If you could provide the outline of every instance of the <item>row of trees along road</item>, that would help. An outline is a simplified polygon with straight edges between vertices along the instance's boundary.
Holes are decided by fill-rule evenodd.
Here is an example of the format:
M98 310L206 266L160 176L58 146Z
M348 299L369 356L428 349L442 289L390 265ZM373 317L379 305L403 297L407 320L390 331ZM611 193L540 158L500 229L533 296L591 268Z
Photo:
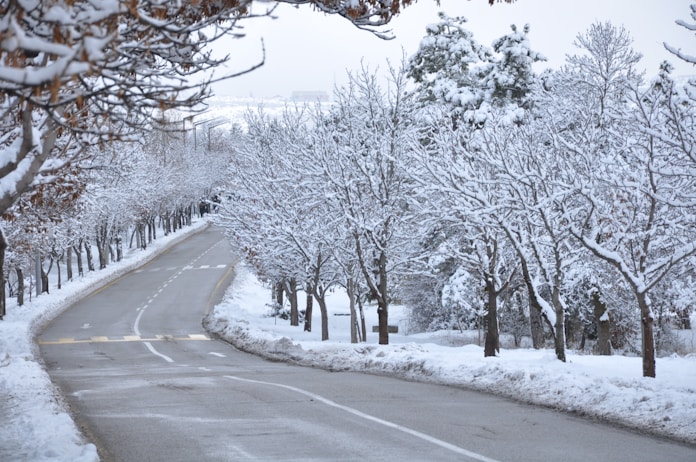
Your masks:
M394 299L411 306L412 322L421 328L485 328L485 356L498 355L500 330L519 337L530 333L534 348L552 342L558 360L565 361L568 342L581 346L591 337L599 354L611 354L612 347L642 354L644 376L655 377L655 350L669 351L670 329L679 318L686 327L695 300L690 285L696 269L696 200L695 109L696 81L675 83L665 62L650 81L636 70L640 57L625 29L601 22L576 37L577 55L569 56L564 67L535 75L531 65L544 58L529 47L528 28L514 28L489 48L477 43L461 19L441 15L440 23L429 27L418 51L382 81L369 68L349 75L350 84L337 90L331 107L288 107L281 117L271 117L262 110L248 113L248 130L229 172L230 186L237 194L220 219L262 278L289 295L291 324L299 325L297 293L302 288L320 304L323 340L329 338L325 294L335 285L346 287L351 299L352 342L365 338L364 323L358 322L363 299L377 302L380 344L388 343L388 306ZM305 329L311 329L311 315L305 315ZM693 29L696 25L683 20L682 25Z
M100 267L106 264L109 242L134 225L142 245L146 228L152 235L154 217L165 213L165 232L171 230L173 214L196 195L186 186L197 183L171 177L181 187L171 192L169 204L155 204L166 200L156 181L133 182L155 165L174 175L175 167L168 167L168 160L152 158L152 147L124 143L144 142L154 130L171 131L171 124L160 124L163 114L178 110L197 113L208 96L213 73L226 59L215 59L210 47L223 36L241 37L243 20L273 13L274 5L250 0L204 0L193 2L165 2L154 0L111 0L99 2L80 1L62 2L0 2L0 209L5 231L0 233L0 264L6 281L11 267L22 287L27 256L59 262L64 253L78 252L78 266L81 261L81 249L90 253L89 239L93 239L100 255ZM279 0L291 4L311 4L318 12L340 15L359 27L376 32L412 1L408 0ZM0 320L5 314L5 283L0 284ZM263 60L238 74L246 73L263 64ZM37 260L42 280L48 273ZM4 262L8 244L12 254ZM122 189L127 182L138 187ZM24 289L17 289L20 298Z

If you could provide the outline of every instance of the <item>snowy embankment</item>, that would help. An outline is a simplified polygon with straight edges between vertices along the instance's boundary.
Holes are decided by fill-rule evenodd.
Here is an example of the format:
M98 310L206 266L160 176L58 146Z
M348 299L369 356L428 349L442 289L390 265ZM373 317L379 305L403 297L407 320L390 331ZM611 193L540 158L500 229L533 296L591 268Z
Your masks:
M390 345L377 345L377 334L368 333L368 343L350 344L348 320L344 294L336 293L329 299L331 341L320 342L320 332L304 332L302 327L291 327L287 321L267 316L270 293L241 265L224 302L217 306L206 321L208 328L240 349L277 360L341 371L354 371L393 375L407 379L465 387L602 420L696 444L696 356L658 358L656 379L642 377L641 359L637 357L614 356L606 357L576 354L569 351L566 364L556 360L553 350L503 349L498 357L484 358L482 348L476 345L455 346L457 334L449 332L409 335L391 334ZM404 315L401 307L392 307L389 322L403 325ZM375 310L371 306L366 313L368 329L377 322ZM319 318L313 318L313 326L320 326ZM692 351L695 340L690 338Z
M122 261L111 263L106 269L87 273L82 277L64 284L60 290L51 286L51 293L33 297L20 307L12 300L8 300L7 313L4 320L0 321L0 419L2 426L0 433L0 461L29 461L33 462L50 461L93 462L99 460L95 446L85 441L73 421L59 392L42 366L34 338L40 330L42 325L81 298L145 263L169 247L207 226L207 221L198 221L192 225L167 236L159 238L144 251L137 249L128 250Z

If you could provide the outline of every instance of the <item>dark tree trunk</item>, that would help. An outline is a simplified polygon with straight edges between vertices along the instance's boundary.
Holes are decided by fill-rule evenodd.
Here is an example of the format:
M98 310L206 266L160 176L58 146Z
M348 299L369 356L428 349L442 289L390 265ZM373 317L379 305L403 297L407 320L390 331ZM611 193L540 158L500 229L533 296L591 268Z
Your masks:
M557 284L553 290L553 304L556 315L554 330L555 330L554 341L555 352L557 357L560 361L566 362L565 347L565 313L560 298L560 291Z
M346 285L346 289L349 300L350 322L351 323L350 332L351 343L358 343L359 339L358 325L357 320L357 315L355 305L355 294L354 285L352 279L348 279Z
M377 314L378 314L379 337L378 342L381 345L389 345L388 318L388 307L386 301L380 299L378 302Z
M162 220L163 222L163 228L164 234L165 236L171 233L172 231L171 217L169 212L166 212Z
M107 233L108 233L106 225L101 225L97 228L96 237L96 244L98 252L99 266L100 270L106 268L108 263L108 246Z
M21 267L18 266L15 268L16 272L18 281L17 296L17 302L18 306L24 306L24 294L25 288L23 271Z
M655 350L655 345L653 327L653 319L649 301L647 294L639 291L636 295L640 311L641 317L642 345L642 353L643 377L656 377Z
M78 271L78 276L83 276L84 272L81 247L82 249L82 241L80 240L77 245L73 247L74 250L76 254L76 260Z
M544 347L545 340L544 342L543 318L541 314L541 309L537 302L531 296L529 302L530 303L529 314L530 330L533 348L540 349Z
M371 296L377 301L378 329L378 343L381 345L389 345L388 306L389 301L388 294L388 279L387 258L386 251L382 250L376 260L372 262L376 269L377 282L371 268L368 266L363 253L359 234L354 233L355 247L360 269L366 283ZM382 241L381 246L382 249L387 249L387 244Z
M105 243L103 243L98 240L97 239L97 244L98 256L99 266L100 270L106 268L107 266L107 252Z
M44 270L43 265L41 265L40 269L41 277L41 281L42 287L41 292L44 293L50 293L49 290L49 285L48 272Z
M517 253L520 258L520 263L523 277L527 290L529 302L529 312L530 330L533 348L540 349L544 347L544 337L542 308L537 298L537 294L535 290L526 260L520 249L516 249Z
M70 281L73 279L72 260L72 253L73 251L72 246L68 246L66 250L66 272L67 280Z
M115 248L115 239L111 237L108 241L109 261L110 262L118 261L117 260Z
M592 293L593 310L597 333L597 340L595 346L595 353L599 355L611 355L611 324L606 305L601 299L600 293L596 290Z
M378 305L379 343L381 345L385 345L389 344L388 315L388 296L387 273L387 260L385 252L380 252L379 263L379 290Z
M145 223L140 223L137 225L138 233L138 240L139 246L142 250L146 250L147 248L148 241L147 240L147 235L146 237L148 225Z
M2 320L6 314L6 298L5 289L4 270L4 266L5 254L7 247L7 242L3 232L0 229L0 280L1 284L0 293L0 320Z
M149 244L153 242L156 238L156 233L155 220L156 219L152 218L148 220L147 224L148 236L147 243Z
M486 279L486 289L488 297L487 304L486 327L486 333L484 349L484 357L496 356L499 351L499 335L497 315L497 293L494 278L489 274Z
M284 285L282 281L275 284L273 294L275 299L275 303L277 307L277 311L278 310L282 309L284 302Z
M92 251L91 246L88 240L84 240L84 246L86 257L88 269L88 271L94 271L95 269L94 267Z
M176 225L175 227L174 219L170 212L167 212L165 216L164 225L163 227L164 235L168 235L176 230Z
M290 326L299 326L299 319L298 298L297 294L298 290L297 282L295 278L291 278L287 283L287 287L288 299L290 303Z
M60 264L60 257L56 259L57 279L57 288L60 290L62 287L62 274Z
M306 301L305 317L304 328L304 332L312 332L312 322L313 300L313 296L312 292L308 286Z
M122 239L120 235L119 237L117 237L115 241L116 243L116 261L121 261L123 257L123 248Z
M325 293L321 292L320 294L315 293L315 297L318 303L320 309L321 317L321 340L324 341L329 340L328 317L328 313L326 304Z

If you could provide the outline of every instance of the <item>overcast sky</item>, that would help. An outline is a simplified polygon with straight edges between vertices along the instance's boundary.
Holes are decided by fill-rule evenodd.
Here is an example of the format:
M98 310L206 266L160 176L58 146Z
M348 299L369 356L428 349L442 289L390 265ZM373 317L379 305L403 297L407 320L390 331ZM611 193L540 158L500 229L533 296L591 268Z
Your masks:
M468 21L466 26L478 42L490 46L493 40L510 32L510 24L516 24L520 28L529 23L531 46L549 59L537 69L558 68L563 64L566 55L578 53L572 42L578 34L586 31L593 22L608 21L625 27L634 38L634 49L644 55L642 66L650 76L655 75L659 63L666 58L676 66L675 75L696 74L694 67L678 61L663 48L663 41L682 48L691 55L696 55L696 44L694 34L675 24L676 19L691 20L689 6L695 0L518 0L512 6L504 3L489 7L487 0L441 0L439 8L434 0L419 0L416 4L407 8L388 25L395 38L386 42L367 32L356 28L343 19L318 13L306 5L298 8L282 4L275 10L276 19L264 18L243 20L246 35L243 39L229 40L217 45L218 52L229 54L232 59L225 71L240 71L260 61L262 56L261 37L265 45L267 63L255 72L214 85L214 92L220 95L266 97L280 96L289 97L293 91L325 91L330 94L336 85L345 83L347 70L359 69L362 61L372 68L386 69L388 60L397 64L404 52L408 57L415 52L428 24L437 22L437 11L443 11L452 16L464 16ZM257 3L254 11L259 12L268 7L269 3Z

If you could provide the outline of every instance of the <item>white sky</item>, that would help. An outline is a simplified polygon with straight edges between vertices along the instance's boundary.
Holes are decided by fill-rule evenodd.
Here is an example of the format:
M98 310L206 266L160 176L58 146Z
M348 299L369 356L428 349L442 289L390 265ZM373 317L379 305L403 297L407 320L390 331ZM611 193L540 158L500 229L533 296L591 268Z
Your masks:
M218 45L217 50L233 57L227 72L243 70L261 59L261 36L266 44L266 65L250 74L217 84L213 88L217 95L267 97L278 96L289 97L293 91L325 91L331 93L336 83L344 84L347 69L359 69L362 58L372 68L386 69L387 58L397 64L404 50L408 57L415 52L428 24L437 22L437 11L444 11L451 16L465 16L468 20L467 27L481 44L490 45L493 40L509 32L511 23L521 27L530 23L530 40L533 48L549 58L538 70L548 67L557 68L563 64L566 55L577 53L572 44L578 34L586 31L593 22L607 20L627 28L634 39L634 49L645 55L641 65L653 76L660 62L666 59L676 66L675 75L696 74L693 66L678 61L664 49L662 43L666 41L695 55L694 34L673 23L677 19L689 20L691 0L518 0L513 4L500 4L490 7L487 0L441 0L439 8L434 0L419 0L416 4L407 8L387 26L397 38L386 42L365 31L359 30L343 19L316 12L307 6L296 8L282 3L276 11L277 19L262 18L243 21L247 36L240 40L229 40ZM258 3L254 11L259 12L266 9L269 3Z

